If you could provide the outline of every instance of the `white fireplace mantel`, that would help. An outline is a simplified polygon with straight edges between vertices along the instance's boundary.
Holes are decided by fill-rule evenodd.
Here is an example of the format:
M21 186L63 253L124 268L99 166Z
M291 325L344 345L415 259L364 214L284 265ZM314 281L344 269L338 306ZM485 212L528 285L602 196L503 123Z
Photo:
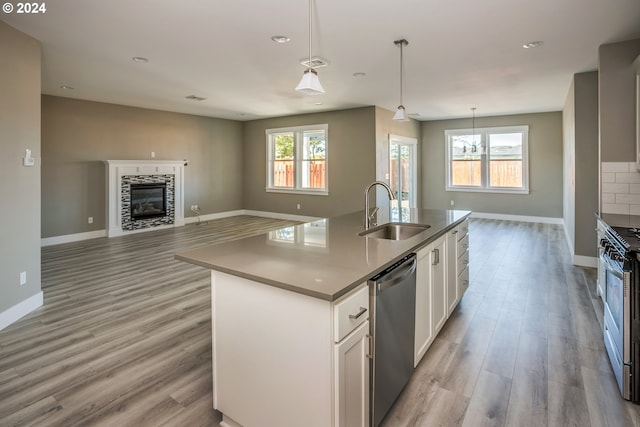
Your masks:
M107 237L111 237L138 232L181 226L185 225L184 212L184 160L106 160L106 191L107 195L106 212ZM173 175L175 187L174 192L174 219L173 224L133 230L123 230L121 218L122 203L121 198L121 184L123 176L144 176L146 175Z

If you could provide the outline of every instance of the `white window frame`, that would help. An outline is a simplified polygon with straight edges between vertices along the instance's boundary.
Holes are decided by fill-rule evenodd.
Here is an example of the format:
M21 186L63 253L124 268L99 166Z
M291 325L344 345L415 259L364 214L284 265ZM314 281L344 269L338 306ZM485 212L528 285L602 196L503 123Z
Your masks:
M529 194L529 158L528 141L529 125L521 125L519 126L491 127L483 128L475 128L475 133L481 137L480 143L481 157L483 164L484 176L482 177L483 185L479 187L475 186L455 186L451 184L451 173L452 149L451 136L468 135L473 133L474 129L465 129L445 130L446 160L446 191L480 192L491 193L522 194ZM489 135L502 133L522 133L522 187L517 188L499 187L493 187L489 185L489 176L490 168L488 167L489 159L486 148Z
M328 124L317 124L315 125L310 125L269 129L265 129L266 139L266 184L265 191L268 192L293 194L324 195L325 196L329 194L328 157L329 147ZM325 189L318 189L304 188L302 185L302 174L297 172L302 169L303 155L303 133L306 131L313 131L320 130L324 131L325 137L325 153L324 164L325 166L324 175ZM273 152L273 142L271 135L280 133L294 133L294 179L295 183L293 188L283 187L278 187L273 185L273 166L274 164L272 156Z

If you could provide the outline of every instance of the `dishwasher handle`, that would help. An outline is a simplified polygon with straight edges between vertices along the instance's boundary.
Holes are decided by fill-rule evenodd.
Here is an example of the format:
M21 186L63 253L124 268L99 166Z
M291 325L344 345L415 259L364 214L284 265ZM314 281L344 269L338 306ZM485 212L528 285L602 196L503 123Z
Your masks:
M383 292L387 289L394 286L403 281L408 277L415 273L417 264L415 257L411 259L411 261L407 262L393 270L381 277L375 282L376 290L376 294L379 294Z

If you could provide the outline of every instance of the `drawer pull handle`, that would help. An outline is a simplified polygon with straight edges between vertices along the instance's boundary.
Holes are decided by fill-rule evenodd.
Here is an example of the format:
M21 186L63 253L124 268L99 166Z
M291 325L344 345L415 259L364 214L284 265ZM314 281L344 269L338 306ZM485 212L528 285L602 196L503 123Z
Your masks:
M368 309L364 307L360 307L360 311L356 314L351 314L350 313L349 318L354 320L357 319L363 315L367 310Z
M463 260L463 262L461 262L465 265L468 265L469 263L469 261L467 260Z

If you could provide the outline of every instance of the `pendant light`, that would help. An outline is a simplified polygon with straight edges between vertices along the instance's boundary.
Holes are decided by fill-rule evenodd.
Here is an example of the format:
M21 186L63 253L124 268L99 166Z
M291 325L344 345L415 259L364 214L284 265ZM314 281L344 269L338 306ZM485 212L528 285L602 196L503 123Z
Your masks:
M401 121L409 121L403 102L403 47L408 45L408 41L405 39L395 40L394 43L395 45L400 47L400 103L392 120Z
M302 78L300 82L295 89L295 90L303 93L307 95L313 95L324 94L325 91L320 82L316 71L311 66L312 38L312 4L313 0L309 0L309 61L307 70L304 71Z

